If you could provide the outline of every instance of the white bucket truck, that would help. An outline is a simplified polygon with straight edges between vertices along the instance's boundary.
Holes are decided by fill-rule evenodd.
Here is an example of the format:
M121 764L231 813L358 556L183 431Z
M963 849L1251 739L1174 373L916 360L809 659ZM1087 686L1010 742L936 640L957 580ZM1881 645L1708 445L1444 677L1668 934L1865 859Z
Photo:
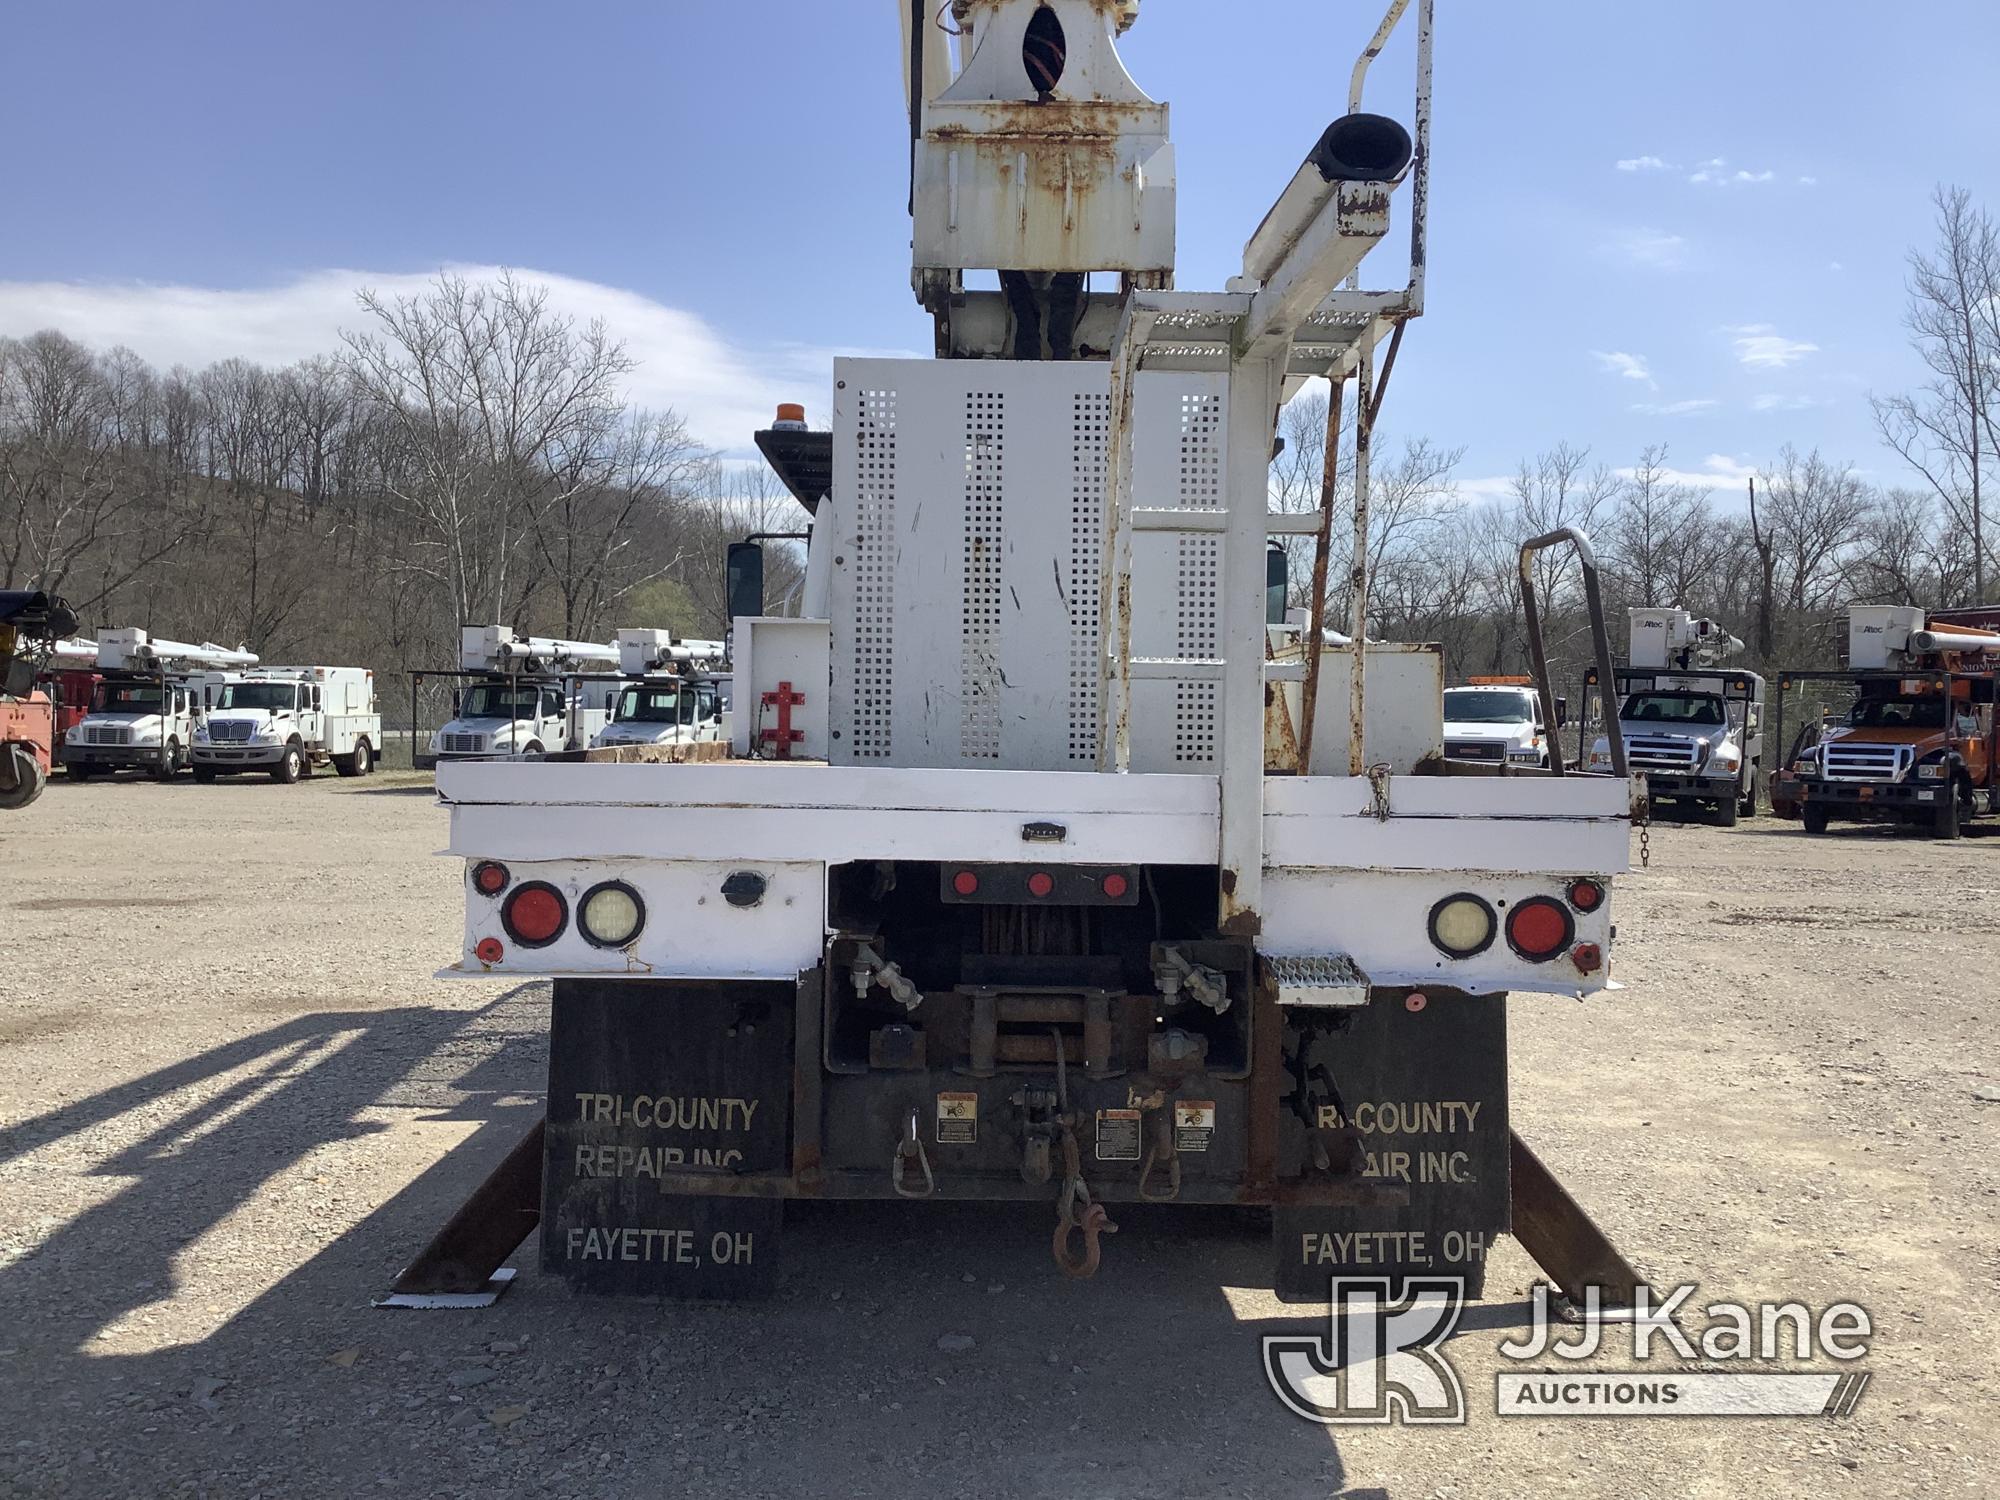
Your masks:
M372 670L357 667L273 666L242 673L210 673L200 681L205 711L193 737L193 767L196 780L210 783L220 775L262 770L280 783L293 783L319 766L331 764L341 776L363 776L373 768L381 741L381 723Z
M621 660L617 645L534 637L519 637L507 626L467 626L461 630L461 668L467 684L458 692L453 719L434 734L429 747L437 760L498 756L519 757L585 747L608 720L615 683L601 678L580 680L580 673Z
M1273 1285L1284 1299L1325 1299L1332 1277L1456 1276L1476 1295L1490 1243L1513 1222L1566 1224L1536 1252L1562 1263L1578 1216L1508 1129L1507 993L1585 995L1608 986L1616 876L1628 863L1632 793L1618 743L1616 775L1494 775L1442 756L1435 652L1378 674L1363 579L1351 609L1344 693L1321 678L1321 659L1269 660L1267 539L1327 532L1332 518L1270 511L1274 413L1305 378L1329 376L1372 421L1378 343L1420 310L1424 176L1415 170L1410 284L1343 290L1368 249L1389 234L1392 191L1424 154L1392 119L1340 114L1255 231L1230 291L1173 290L1173 167L1165 113L1125 73L1113 36L1138 10L1099 0L968 0L950 7L968 53L961 73L915 76L915 286L936 320L938 359L836 359L830 432L757 435L789 489L814 513L799 619L764 618L754 593L733 605L737 758L693 765L469 762L439 768L467 912L456 972L506 982L553 979L547 1114L469 1210L438 1238L461 1286L458 1227L519 1225L485 1237L482 1271L538 1222L544 1268L582 1291L749 1298L774 1286L785 1198L1020 1200L1066 1274L1093 1273L1111 1214L1143 1201L1273 1208ZM1535 555L1560 544L1580 555L1597 643L1605 633L1588 539L1567 529L1522 544L1523 606L1542 699L1554 706L1533 592ZM1297 681L1300 728L1329 727L1292 774L1268 775L1267 700ZM1418 141L1426 143L1432 0L1417 0ZM1354 526L1367 546L1367 448L1359 443ZM1630 1301L1630 1269L1592 1276ZM1378 743L1377 719L1424 731ZM411 1269L399 1291L444 1290ZM1361 66L1406 8L1395 4Z
M675 640L669 631L624 628L617 633L621 672L627 680L615 683L611 720L589 741L592 748L663 745L726 740L730 734L722 682L704 667L721 666L725 656L723 642L703 640Z
M1711 810L1722 827L1756 812L1762 776L1765 682L1757 673L1721 666L1744 649L1744 644L1712 620L1692 616L1683 608L1634 607L1629 612L1629 666L1616 672L1617 713L1633 772L1645 774L1650 798L1656 803L1690 804ZM1604 771L1611 765L1608 740L1600 736L1589 750L1589 768Z
M157 779L169 779L191 763L192 749L203 709L199 678L203 669L245 668L258 664L257 654L207 643L193 644L152 637L142 629L101 630L97 636L96 667L102 678L94 693L90 712L67 732L63 749L66 772L77 781L128 767L149 770Z

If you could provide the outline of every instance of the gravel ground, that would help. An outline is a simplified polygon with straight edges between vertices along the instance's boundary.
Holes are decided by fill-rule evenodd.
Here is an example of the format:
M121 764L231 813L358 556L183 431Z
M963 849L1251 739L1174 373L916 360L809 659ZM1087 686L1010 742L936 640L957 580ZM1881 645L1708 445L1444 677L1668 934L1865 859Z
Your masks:
M1942 845L1859 829L1816 840L1777 822L1655 832L1652 868L1620 882L1618 972L1630 989L1585 1004L1524 998L1512 1008L1516 1124L1656 1284L1701 1281L1703 1297L1857 1299L1874 1312L1873 1386L1852 1418L1754 1421L1496 1419L1491 1410L1498 1341L1520 1327L1533 1268L1508 1241L1451 1348L1474 1412L1464 1429L1320 1429L1283 1414L1259 1375L1258 1334L1315 1326L1251 1287L1268 1272L1266 1237L1229 1213L1127 1212L1095 1282L1067 1283L1051 1269L1040 1213L951 1206L809 1206L787 1220L785 1285L767 1305L702 1307L580 1300L532 1267L495 1309L461 1314L383 1313L368 1303L539 1111L547 990L433 980L458 941L458 871L440 858L445 816L410 777L364 781L62 784L3 826L7 960L0 974L0 1495L175 1496L732 1494L1175 1496L1988 1496L2000 1488L1995 1407L2000 1135L1992 966L2000 942L2000 836Z

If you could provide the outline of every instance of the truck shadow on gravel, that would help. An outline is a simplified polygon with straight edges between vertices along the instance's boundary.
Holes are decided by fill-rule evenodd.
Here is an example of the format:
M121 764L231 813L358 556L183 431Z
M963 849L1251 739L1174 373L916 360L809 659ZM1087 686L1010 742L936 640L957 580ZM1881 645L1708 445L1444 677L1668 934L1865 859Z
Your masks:
M1269 1231L1240 1211L1124 1208L1097 1279L1070 1282L1052 1266L1047 1205L795 1204L787 1221L782 1289L766 1303L707 1305L579 1298L536 1270L533 1241L515 1255L521 1278L495 1308L463 1313L383 1312L368 1305L539 1116L546 1065L547 988L524 985L476 1012L415 1007L303 1015L0 1132L0 1167L21 1170L28 1155L102 1182L104 1193L30 1252L0 1265L0 1306L14 1310L0 1336L0 1429L23 1437L0 1447L0 1492L350 1494L385 1484L411 1494L702 1492L883 1495L1082 1493L1329 1495L1346 1482L1330 1433L1284 1412L1261 1374L1259 1334L1323 1328L1324 1315L1228 1289L1268 1285ZM398 1192L382 1186L404 1160L424 1164ZM106 1156L92 1150L99 1133L121 1143Z

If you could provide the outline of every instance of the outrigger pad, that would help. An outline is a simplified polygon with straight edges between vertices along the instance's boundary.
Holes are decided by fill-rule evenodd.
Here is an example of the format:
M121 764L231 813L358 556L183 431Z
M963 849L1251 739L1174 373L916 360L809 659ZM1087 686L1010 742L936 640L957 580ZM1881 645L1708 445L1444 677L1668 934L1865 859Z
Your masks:
M542 1267L588 1293L736 1300L767 1295L775 1288L783 1201L775 1198L720 1197L668 1190L662 1179L690 1174L724 1181L741 1173L783 1173L787 1164L792 1056L792 987L750 983L559 979L554 982L542 1227Z
M1333 1277L1460 1276L1470 1297L1482 1295L1486 1250L1511 1225L1505 998L1436 994L1412 1011L1400 991L1377 991L1367 1006L1348 1010L1286 1012L1285 1056L1294 1091L1281 1103L1280 1172L1289 1177L1307 1164L1315 1135L1336 1165L1351 1156L1366 1183L1408 1191L1407 1206L1278 1208L1273 1213L1274 1289L1280 1300L1326 1302Z

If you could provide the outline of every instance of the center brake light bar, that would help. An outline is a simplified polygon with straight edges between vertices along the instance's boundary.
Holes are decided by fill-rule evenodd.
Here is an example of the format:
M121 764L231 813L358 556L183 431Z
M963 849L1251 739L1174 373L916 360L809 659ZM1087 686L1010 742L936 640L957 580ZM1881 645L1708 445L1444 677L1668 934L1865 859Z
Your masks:
M959 905L1136 906L1139 900L1139 869L1135 866L1099 866L1044 864L951 863L939 867L939 895L942 903Z

